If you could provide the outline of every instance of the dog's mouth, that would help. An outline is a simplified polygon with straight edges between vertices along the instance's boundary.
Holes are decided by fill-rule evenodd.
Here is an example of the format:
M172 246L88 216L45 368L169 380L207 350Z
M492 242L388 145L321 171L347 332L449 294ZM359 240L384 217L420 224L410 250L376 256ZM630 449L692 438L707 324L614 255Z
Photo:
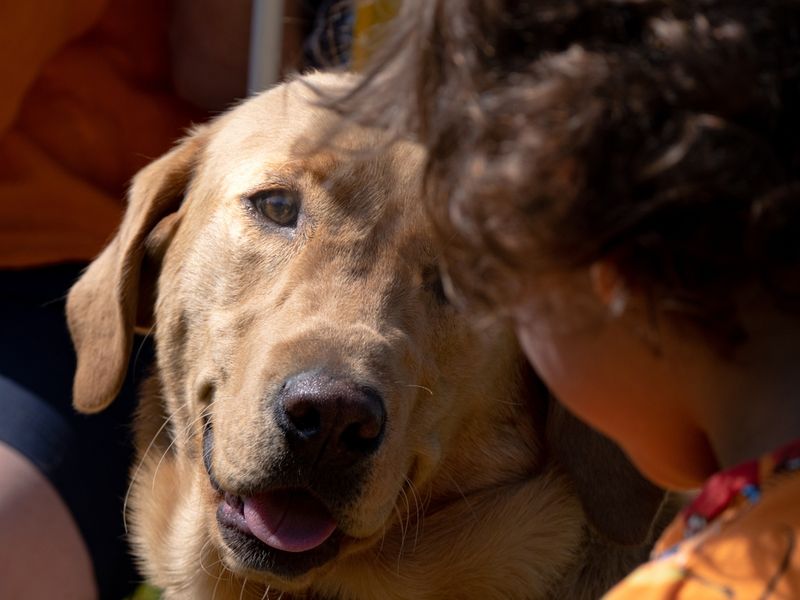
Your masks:
M248 533L273 549L293 553L305 552L317 548L327 541L336 529L336 523L324 505L307 491L298 489L296 490L276 490L244 498L226 493L220 505L220 511L226 520L236 524L244 533Z
M338 552L342 535L335 520L322 502L305 489L295 488L269 491L245 497L224 493L220 501L216 516L223 539L245 568L270 572L283 577L296 577L332 559Z
M233 567L270 573L287 580L298 578L313 569L332 561L340 552L343 541L353 541L345 534L329 504L324 501L324 494L301 482L270 482L259 492L235 492L224 489L214 475L211 458L213 450L213 429L209 418L205 420L203 434L203 462L217 501L216 519L223 542L232 553Z

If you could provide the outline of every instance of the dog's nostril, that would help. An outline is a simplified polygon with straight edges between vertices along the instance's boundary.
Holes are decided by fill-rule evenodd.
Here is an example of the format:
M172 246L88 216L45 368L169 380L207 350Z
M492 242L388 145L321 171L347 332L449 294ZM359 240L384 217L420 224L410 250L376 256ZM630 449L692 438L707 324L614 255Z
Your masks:
M316 434L320 431L321 423L321 416L319 410L309 403L299 402L295 402L286 407L286 412L289 419L296 429L301 433L307 436Z
M376 420L371 420L365 423L353 423L347 426L341 433L340 440L343 445L352 451L361 452L369 451L372 447L382 431L381 424Z

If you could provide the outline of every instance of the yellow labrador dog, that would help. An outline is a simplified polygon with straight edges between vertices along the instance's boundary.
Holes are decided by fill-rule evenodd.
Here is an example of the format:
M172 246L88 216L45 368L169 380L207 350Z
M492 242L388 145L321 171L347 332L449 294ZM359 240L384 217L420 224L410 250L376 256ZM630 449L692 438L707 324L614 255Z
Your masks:
M420 204L421 155L411 143L389 143L377 132L345 125L315 102L316 90L341 91L353 81L345 76L315 74L263 93L201 128L135 177L121 230L69 293L68 318L79 358L73 400L83 412L101 411L115 398L128 364L134 330L153 331L158 354L153 376L143 391L136 428L139 459L133 469L128 518L135 548L148 578L170 598L468 599L595 598L644 556L664 494L639 478L618 451L552 405L528 369L509 330L499 323L476 330L446 302L438 275L433 236Z

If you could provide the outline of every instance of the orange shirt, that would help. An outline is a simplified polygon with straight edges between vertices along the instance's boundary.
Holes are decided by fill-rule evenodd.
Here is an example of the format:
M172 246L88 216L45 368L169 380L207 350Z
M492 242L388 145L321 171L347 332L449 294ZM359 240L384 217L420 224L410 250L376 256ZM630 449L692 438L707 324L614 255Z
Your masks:
M201 116L171 92L168 29L170 3L159 0L29 0L0 3L0 150L0 268L14 268L92 259L109 239L121 216L127 183L138 169L168 149L195 117Z
M654 559L635 571L607 594L605 600L648 600L652 599L705 600L800 599L800 440L760 459L723 472L711 478L698 497L665 532L654 551Z

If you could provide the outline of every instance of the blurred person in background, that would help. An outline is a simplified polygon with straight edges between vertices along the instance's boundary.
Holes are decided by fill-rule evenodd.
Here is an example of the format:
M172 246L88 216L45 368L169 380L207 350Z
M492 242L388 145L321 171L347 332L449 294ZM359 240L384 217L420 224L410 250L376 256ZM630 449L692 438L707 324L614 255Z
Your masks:
M84 267L110 239L122 215L127 184L134 173L173 144L193 122L202 121L246 96L251 0L36 0L0 4L0 69L3 90L0 101L0 375L0 598L122 598L138 579L128 554L122 515L132 454L129 426L137 381L146 375L151 351L145 339L136 339L136 356L119 402L100 416L76 415L70 401L75 358L65 323L64 295ZM283 71L300 68L304 35L312 28L317 2L285 2Z

